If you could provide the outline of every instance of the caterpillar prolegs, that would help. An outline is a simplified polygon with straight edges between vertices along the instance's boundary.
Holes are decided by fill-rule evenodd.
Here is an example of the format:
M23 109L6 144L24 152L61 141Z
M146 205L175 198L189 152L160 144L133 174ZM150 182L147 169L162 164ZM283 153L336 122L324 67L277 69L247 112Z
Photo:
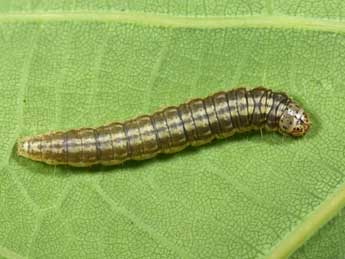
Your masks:
M310 124L307 114L290 98L285 93L272 91L262 87L250 90L239 88L223 92L218 92L203 99L199 98L191 100L178 106L172 106L165 108L150 115L145 115L122 122L115 122L95 128L86 128L74 129L63 132L59 131L30 137L25 137L18 140L17 145L17 154L24 157L54 165L65 164L80 167L90 166L96 164L115 165L131 159L140 160L151 158L160 153L172 153L180 151L190 145L195 146L205 144L216 138L226 138L237 132L243 132L262 129L279 132L286 135L301 136L307 132Z

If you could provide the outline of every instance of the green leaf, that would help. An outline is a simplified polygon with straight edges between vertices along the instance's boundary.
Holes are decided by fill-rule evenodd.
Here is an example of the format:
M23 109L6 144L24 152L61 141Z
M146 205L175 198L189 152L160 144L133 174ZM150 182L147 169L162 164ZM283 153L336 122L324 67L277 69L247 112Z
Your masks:
M340 0L328 2L320 0L298 1L225 0L97 1L73 1L5 0L0 2L0 135L3 139L0 143L0 256L7 258L79 258L282 258L303 247L291 258L342 258L343 250L332 249L332 245L343 245L345 233L339 229L344 226L344 216L338 216L334 225L327 224L345 205L344 123L345 119L345 82L344 78L345 56L345 4ZM114 120L121 120L154 111L164 106L178 104L194 97L200 97L240 85L251 87L261 85L286 92L300 102L311 115L313 123L310 133L300 139L285 138L275 133L253 133L239 135L198 148L191 148L175 155L163 155L149 161L131 162L116 167L81 169L49 166L17 157L14 151L15 140L21 136L38 134L48 131L99 125Z

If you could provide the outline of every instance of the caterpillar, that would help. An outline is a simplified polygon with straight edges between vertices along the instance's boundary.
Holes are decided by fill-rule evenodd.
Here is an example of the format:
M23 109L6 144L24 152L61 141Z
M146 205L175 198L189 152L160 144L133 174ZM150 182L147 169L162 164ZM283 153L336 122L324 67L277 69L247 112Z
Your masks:
M137 160L149 159L160 153L174 153L182 150L188 146L197 146L208 143L214 139L227 138L238 132L264 129L295 137L302 136L308 131L310 124L307 113L294 101L285 94L261 87L250 90L243 88L237 88L224 92L218 92L203 99L199 98L193 99L178 106L169 106L150 115L144 115L121 122L115 122L95 128L83 128L52 132L35 136L20 138L17 142L17 155L54 165L67 165L79 167L85 167L97 164L108 165L120 164L130 159Z

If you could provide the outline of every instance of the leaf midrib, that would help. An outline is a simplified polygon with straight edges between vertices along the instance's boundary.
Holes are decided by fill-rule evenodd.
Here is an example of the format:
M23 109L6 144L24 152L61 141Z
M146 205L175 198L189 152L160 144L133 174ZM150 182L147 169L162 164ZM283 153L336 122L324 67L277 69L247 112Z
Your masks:
M138 12L44 12L24 13L9 13L1 14L0 19L0 23L29 22L40 22L44 23L49 22L70 21L91 22L89 21L100 22L106 22L129 23L158 27L185 28L207 29L226 28L269 28L292 29L307 30L329 32L345 32L345 22L337 20L298 17L290 16L270 16L266 15L258 16L236 16L232 17L218 16L209 16L205 17L197 16L193 17L189 16L178 16L153 14Z
M339 213L341 209L345 207L345 185L340 185L336 191L326 199L314 210L305 218L305 220L298 225L272 248L272 249L267 255L266 259L286 258L294 252L316 233L319 229L333 218Z

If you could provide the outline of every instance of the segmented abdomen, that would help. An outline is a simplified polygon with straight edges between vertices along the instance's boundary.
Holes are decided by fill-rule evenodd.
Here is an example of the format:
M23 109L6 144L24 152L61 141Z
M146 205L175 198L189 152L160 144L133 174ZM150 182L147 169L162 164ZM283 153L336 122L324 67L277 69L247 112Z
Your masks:
M279 119L290 100L284 93L275 93L270 90L261 87L250 90L243 88L234 89L227 92L219 92L202 99L194 99L181 105L168 107L151 115L145 115L121 123L116 122L96 128L84 128L71 130L64 132L56 132L20 139L18 145L18 154L36 160L45 162L49 164L66 164L74 166L89 166L95 164L115 165L130 159L138 160L151 158L159 153L171 153L180 151L189 145L199 145L207 143L213 139L229 137L235 133L264 128L277 131Z

